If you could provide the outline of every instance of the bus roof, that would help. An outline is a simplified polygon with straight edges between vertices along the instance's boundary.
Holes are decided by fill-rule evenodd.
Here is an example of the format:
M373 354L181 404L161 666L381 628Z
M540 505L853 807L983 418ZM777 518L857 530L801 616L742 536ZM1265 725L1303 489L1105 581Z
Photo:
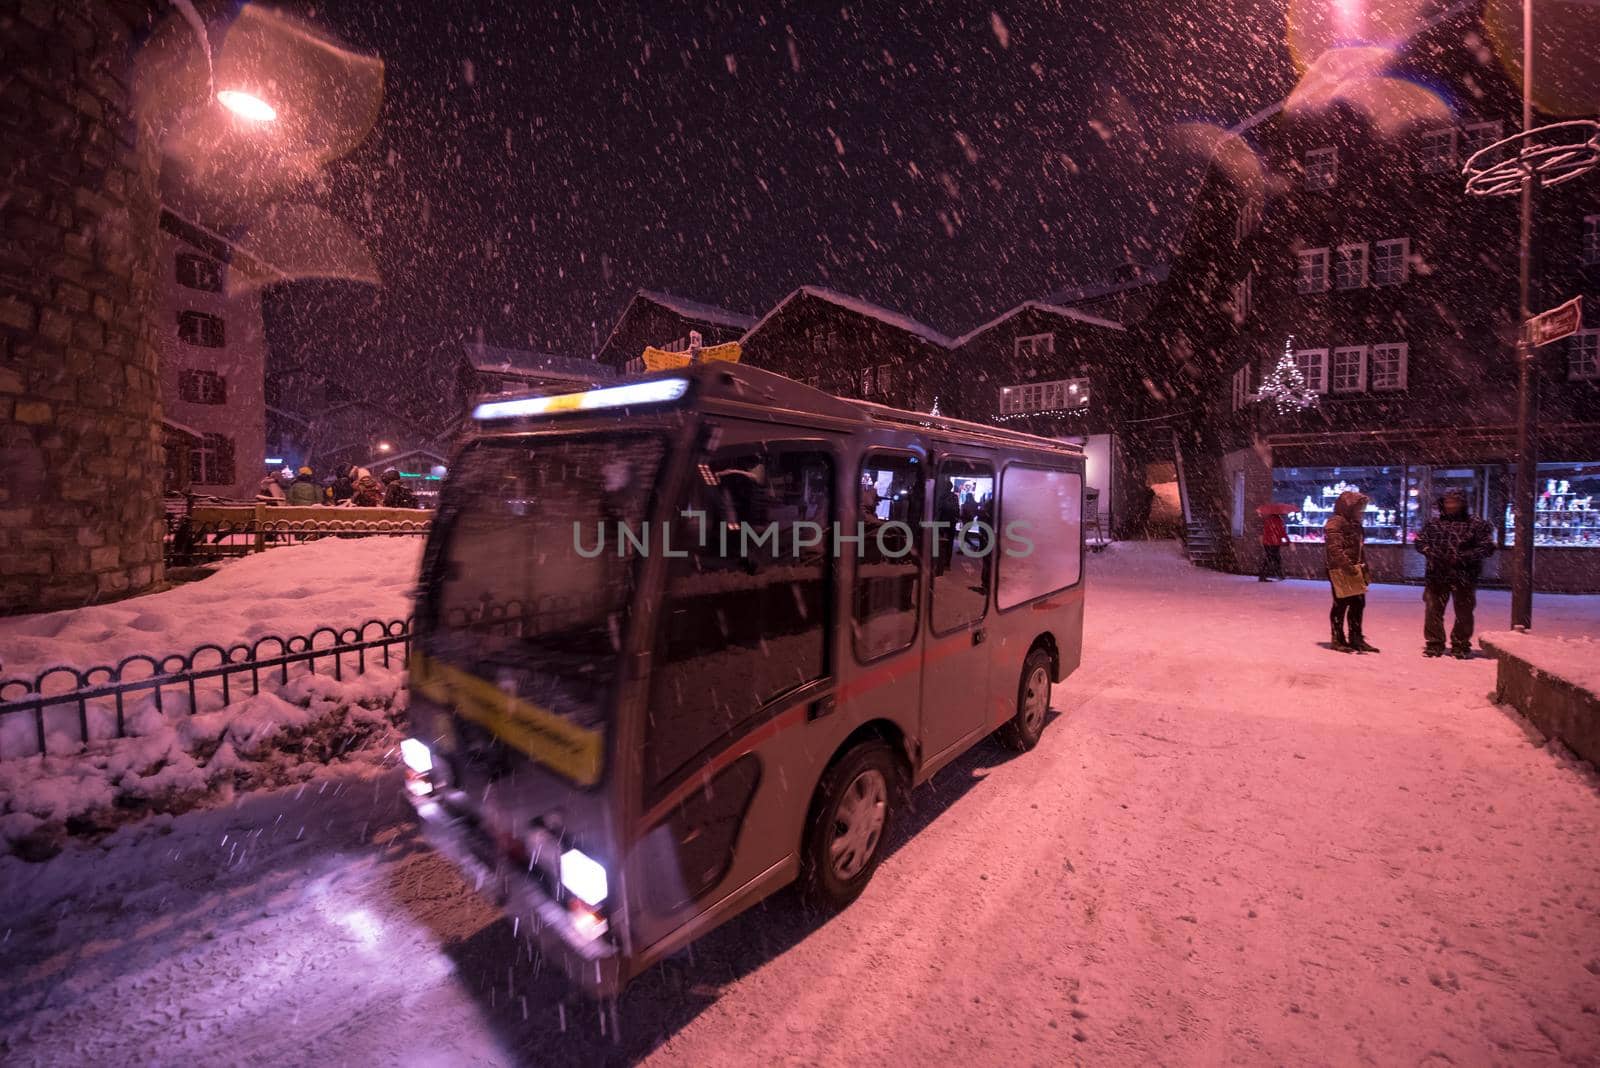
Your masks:
M776 373L736 363L710 362L634 378L624 383L599 387L586 393L546 397L536 395L500 397L474 411L484 430L512 429L511 421L564 412L632 411L670 405L691 392L700 401L721 408L748 409L748 414L768 420L781 413L802 422L809 420L879 425L888 428L932 432L972 441L1082 456L1078 445L1000 427L844 398Z

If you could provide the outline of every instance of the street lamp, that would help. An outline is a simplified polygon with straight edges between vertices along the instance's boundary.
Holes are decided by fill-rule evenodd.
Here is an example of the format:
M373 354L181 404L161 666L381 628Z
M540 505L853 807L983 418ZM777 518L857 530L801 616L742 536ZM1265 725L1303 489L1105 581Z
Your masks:
M277 110L260 97L248 92L232 89L219 90L216 95L218 102L238 116L256 122L271 122L277 118Z
M377 443L377 450L381 453L388 453L393 449L393 445L387 441L381 441Z

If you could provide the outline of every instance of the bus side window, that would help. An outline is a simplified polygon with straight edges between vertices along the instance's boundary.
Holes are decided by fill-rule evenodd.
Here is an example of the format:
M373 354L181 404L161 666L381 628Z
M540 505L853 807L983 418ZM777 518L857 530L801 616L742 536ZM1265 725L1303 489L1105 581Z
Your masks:
M1076 472L1008 465L1002 479L997 606L1002 610L1077 584L1081 576L1083 478Z
M985 614L996 546L994 531L994 473L992 465L980 462L949 459L940 462L934 489L935 554L933 562L931 621L934 633L947 633L982 619Z
M664 603L658 631L645 757L649 785L658 786L713 744L752 724L754 714L776 696L826 675L828 563L831 552L832 460L827 453L768 444L729 447L703 459L672 527ZM817 524L817 538L811 539L804 524Z
M915 638L920 599L921 529L923 490L922 466L916 457L892 453L873 453L864 458L860 476L859 531L847 520L843 533L863 536L856 550L857 566L853 596L854 647L857 658L865 662L909 646Z

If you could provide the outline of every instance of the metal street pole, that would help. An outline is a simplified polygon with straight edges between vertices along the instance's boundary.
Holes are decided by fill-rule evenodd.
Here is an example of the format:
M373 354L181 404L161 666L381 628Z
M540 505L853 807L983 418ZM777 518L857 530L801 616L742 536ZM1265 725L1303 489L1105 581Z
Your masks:
M1514 550L1510 623L1513 629L1531 628L1534 576L1534 543L1537 451L1536 430L1539 395L1538 365L1530 325L1534 312L1535 251L1534 216L1539 180L1536 166L1525 166L1521 186L1519 262L1519 293L1520 315L1518 349L1517 466L1514 508ZM1523 0L1523 131L1533 130L1533 25L1532 0Z

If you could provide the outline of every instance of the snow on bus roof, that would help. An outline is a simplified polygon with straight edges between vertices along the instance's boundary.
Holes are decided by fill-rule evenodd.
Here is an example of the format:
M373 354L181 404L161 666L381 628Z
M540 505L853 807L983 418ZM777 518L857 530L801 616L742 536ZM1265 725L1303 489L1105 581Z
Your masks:
M804 285L793 291L762 317L745 335L746 340L761 330L764 325L798 297L805 296L816 298L914 335L941 347L951 347L951 339L928 325L903 314L859 298L814 285Z

